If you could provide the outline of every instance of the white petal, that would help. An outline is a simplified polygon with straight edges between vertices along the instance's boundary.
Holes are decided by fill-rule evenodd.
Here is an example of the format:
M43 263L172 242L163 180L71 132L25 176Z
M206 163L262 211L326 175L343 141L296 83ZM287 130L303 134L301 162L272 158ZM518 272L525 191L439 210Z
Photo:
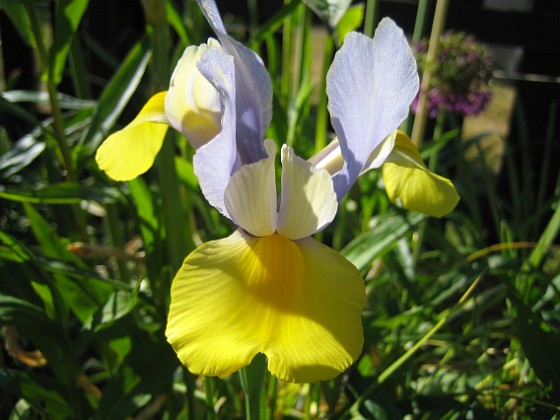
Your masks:
M236 170L237 152L235 134L235 117L236 113L235 102L235 86L234 81L235 75L233 58L218 48L209 48L202 56L198 64L199 70L220 94L220 103L223 115L222 120L222 130L216 137L198 149L193 159L194 170L203 193L208 202L224 215L230 218L224 203L224 194L232 174Z
M316 168L310 163L298 157L290 147L283 146L281 153L282 161L281 204L278 219L278 233L289 239L295 240L310 236L327 226L333 219L336 213L338 204L331 177L327 170Z
M234 57L235 63L237 97L236 101L237 111L237 128L236 132L240 157L243 163L255 162L266 157L266 153L263 141L266 131L270 125L272 114L272 86L270 77L260 57L254 52L229 36L226 31L220 16L219 11L214 0L197 0L205 16L217 35L225 51Z
M277 209L277 194L275 180L275 169L274 164L276 153L276 146L273 141L267 139L266 144L269 157L255 163L244 165L233 175L225 192L225 205L233 221L252 235L258 237L271 235L276 231Z
M389 134L395 130L408 114L410 104L417 92L419 84L415 60L402 30L396 26L394 22L386 18L381 21L373 39L354 32L347 35L343 46L337 53L327 76L327 92L329 99L329 109L332 123L338 137L346 166L334 178L335 187L339 200L348 191L363 170L370 155Z

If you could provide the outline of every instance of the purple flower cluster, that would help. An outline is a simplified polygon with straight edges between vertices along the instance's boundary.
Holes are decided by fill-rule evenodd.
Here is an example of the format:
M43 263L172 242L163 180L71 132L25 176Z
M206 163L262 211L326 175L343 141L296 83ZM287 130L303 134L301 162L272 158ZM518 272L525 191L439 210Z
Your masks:
M436 62L431 64L426 63L428 44L427 38L413 46L419 69L421 74L426 71L428 65L432 66L432 77L427 99L428 113L430 117L436 118L442 109L460 115L475 115L481 112L491 99L491 93L489 89L489 82L491 78L492 66L491 55L487 48L475 41L474 37L463 33L447 32L441 37L438 55ZM412 102L412 110L416 112L418 101L418 97Z

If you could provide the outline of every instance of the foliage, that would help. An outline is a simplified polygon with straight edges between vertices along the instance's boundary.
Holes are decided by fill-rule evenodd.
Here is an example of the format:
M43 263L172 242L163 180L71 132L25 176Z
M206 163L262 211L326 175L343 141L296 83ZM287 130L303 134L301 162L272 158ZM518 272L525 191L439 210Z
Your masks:
M362 271L369 295L363 318L366 341L360 360L346 373L333 381L308 384L283 383L270 376L258 379L264 359L257 357L249 370L223 379L194 377L180 365L164 336L171 279L184 256L201 242L223 236L232 230L213 208L205 205L190 164L173 158L174 148L187 158L194 153L183 138L172 136L171 150L163 150L151 172L133 181L115 184L99 171L92 156L107 134L124 126L152 93L162 89L185 45L205 42L210 31L193 1L141 1L124 13L121 2L101 3L81 1L1 0L3 49L12 41L37 62L6 73L0 100L0 316L5 349L0 360L0 418L261 418L400 418L407 415L424 418L491 417L549 418L560 414L560 249L557 243L560 226L560 190L558 166L545 162L539 180L556 179L552 194L539 193L535 202L525 200L529 174L506 153L503 177L508 180L507 194L483 161L475 165L465 159L465 148L479 143L480 137L461 142L459 128L436 130L437 137L424 143L422 153L432 167L453 179L463 198L457 210L440 220L405 212L388 202L379 172L367 173L342 203L336 221L321 234L323 242L340 251ZM329 29L324 35L324 56L317 58L311 45L311 11L302 3L292 0L273 13L267 21L252 27L245 41L264 56L274 84L274 114L268 137L285 141L307 155L328 143L330 130L323 87L325 73L343 34L355 26L356 9L340 21L350 29ZM113 33L101 35L96 28L98 15L127 20L140 15L137 26L109 25ZM550 157L558 154L557 129L552 122L546 146ZM243 19L235 14L231 23L232 32ZM319 83L311 68L319 61ZM262 379L264 386L256 390L254 383ZM248 2L254 16L257 2Z

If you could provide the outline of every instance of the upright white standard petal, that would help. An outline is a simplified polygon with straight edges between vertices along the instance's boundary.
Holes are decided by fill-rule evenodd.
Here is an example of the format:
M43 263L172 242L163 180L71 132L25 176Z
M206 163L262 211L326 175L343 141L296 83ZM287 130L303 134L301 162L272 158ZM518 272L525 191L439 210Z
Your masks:
M237 134L238 150L242 163L249 163L264 159L267 155L263 141L266 131L270 125L272 114L272 86L270 77L260 57L254 52L229 36L222 22L215 0L197 0L198 3L206 18L218 37L225 51L235 59L237 123Z
M220 105L222 113L222 130L215 138L198 149L193 159L194 170L199 182L202 191L207 201L225 216L230 218L224 203L224 196L226 188L232 175L236 168L237 156L235 125L236 112L235 103L235 72L233 58L219 48L209 48L202 56L198 64L198 69L219 93L220 97Z
M385 18L380 22L373 39L354 32L347 35L343 46L337 53L327 75L327 93L329 100L328 106L333 126L339 140L345 163L343 169L334 178L335 189L339 200L344 196L359 176L372 153L389 134L393 132L408 115L409 106L417 92L419 83L415 60L403 32L392 20ZM375 158L381 162L391 150L382 147L383 156L379 155Z
M165 113L171 126L183 134L196 150L216 136L220 129L221 114L219 94L200 72L197 67L197 63L208 48L221 48L217 40L210 38L207 43L199 46L190 46L185 49L171 77L169 90L165 98Z
M294 150L284 145L281 152L282 162L281 201L279 213L277 230L280 235L292 240L298 240L312 235L330 224L336 214L338 203L330 175L327 170L315 168L312 164L295 155Z
M276 231L277 215L277 195L275 179L275 170L276 144L271 140L266 140L266 145L268 157L255 163L243 165L232 177L225 192L225 204L233 222L255 237L261 237L271 235Z

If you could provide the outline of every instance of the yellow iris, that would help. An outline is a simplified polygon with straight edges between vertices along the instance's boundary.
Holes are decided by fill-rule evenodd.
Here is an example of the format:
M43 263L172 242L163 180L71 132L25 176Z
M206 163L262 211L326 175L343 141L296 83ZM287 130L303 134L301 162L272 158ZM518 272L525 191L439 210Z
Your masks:
M305 382L330 379L347 369L360 354L364 342L360 316L365 302L365 289L359 271L341 255L309 236L329 223L336 213L337 201L328 171L317 169L297 156L287 146L282 149L283 166L281 203L278 211L274 178L274 162L275 146L268 140L267 147L269 158L242 167L234 175L226 192L226 205L231 216L241 228L227 238L206 243L189 255L173 281L169 316L166 335L184 365L195 374L226 376L246 365L259 353L267 355L269 372L283 380Z

